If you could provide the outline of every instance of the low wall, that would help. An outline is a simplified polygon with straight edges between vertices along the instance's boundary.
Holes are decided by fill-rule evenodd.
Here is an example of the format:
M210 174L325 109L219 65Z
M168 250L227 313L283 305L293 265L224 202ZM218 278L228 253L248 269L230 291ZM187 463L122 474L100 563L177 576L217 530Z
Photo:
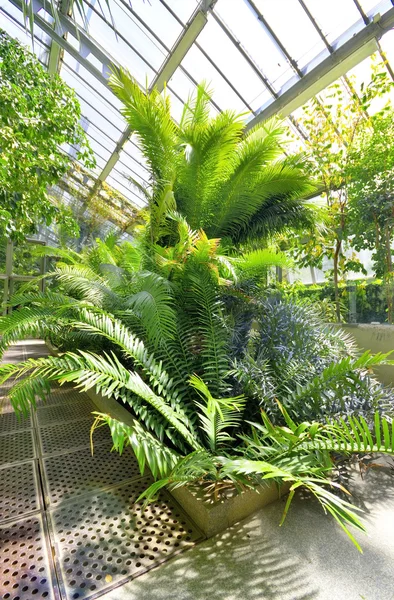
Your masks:
M394 351L394 325L370 324L345 324L340 326L352 335L360 349L369 350L375 353L379 352L386 353L390 351ZM394 366L383 366L374 367L374 371L377 377L384 385L394 385ZM392 357L394 360L394 352Z

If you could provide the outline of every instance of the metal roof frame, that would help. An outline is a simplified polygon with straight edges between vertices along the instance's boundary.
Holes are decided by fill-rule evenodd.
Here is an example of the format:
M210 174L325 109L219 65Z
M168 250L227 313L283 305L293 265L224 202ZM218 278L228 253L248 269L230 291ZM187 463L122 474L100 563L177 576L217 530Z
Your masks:
M379 43L382 36L394 26L394 7L388 10L381 16L372 17L366 14L359 0L352 0L361 16L353 31L349 30L330 44L304 0L293 0L300 4L325 46L324 52L314 58L302 69L286 48L286 40L281 39L258 8L255 0L243 0L292 70L295 76L278 90L214 9L216 0L201 0L186 25L165 0L158 0L182 27L182 32L171 49L158 36L126 0L117 0L119 5L144 27L163 50L164 61L158 70L132 45L100 11L87 0L87 4L122 40L155 73L150 89L155 85L161 92L179 68L193 84L198 84L181 62L192 47L196 47L213 67L226 84L254 115L247 124L248 129L277 114L290 118L300 137L306 137L291 115L293 111L338 78L343 77L347 86L351 84L345 77L347 71L375 51L379 52L384 61L386 57ZM34 0L35 12L34 19L38 27L52 39L47 66L49 73L59 73L65 51L93 76L99 82L107 87L112 65L121 66L94 38L89 32L75 22L69 14L71 0L59 0L60 12L57 20L51 23L38 13L42 8L53 17L51 3L46 0ZM243 90L235 85L221 70L207 51L199 44L198 37L206 25L209 15L214 19L272 97L258 110L253 112ZM116 141L114 131L106 133L86 116L87 121L116 146L96 179L97 187L113 172L121 175L117 163L123 164L121 158L122 152L142 166L124 147L131 137L130 127L126 127ZM89 102L89 94L94 93L97 99L107 101L116 113L117 108L88 81L84 81L89 86L87 99L79 93L81 98L92 111L100 112L98 108ZM7 0L21 11L24 0ZM78 47L66 39L69 34L79 41ZM73 68L65 64L72 76L80 76ZM169 84L168 88L183 104L183 100ZM394 81L394 73L390 65L385 60L387 69ZM91 135L93 141L105 148L104 144ZM119 124L109 122L116 130L120 131ZM89 59L91 55L95 59L95 65ZM213 105L220 111L219 106L212 100ZM359 26L363 21L364 25L360 31Z
M394 6L380 17L371 22L345 42L337 47L328 57L324 59L315 67L304 75L286 90L272 103L263 107L257 115L249 121L247 127L250 128L275 115L286 116L301 106L340 77L344 75L354 66L378 50L377 41L388 31L394 27Z

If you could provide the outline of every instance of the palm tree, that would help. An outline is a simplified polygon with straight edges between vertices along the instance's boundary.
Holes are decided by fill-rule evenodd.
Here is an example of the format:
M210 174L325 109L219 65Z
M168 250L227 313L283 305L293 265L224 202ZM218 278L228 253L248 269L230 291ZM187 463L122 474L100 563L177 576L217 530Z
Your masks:
M213 118L209 115L211 93L205 82L198 86L195 94L187 100L179 125L171 117L170 98L156 90L143 92L128 72L122 69L114 69L110 82L111 89L123 103L122 113L136 137L151 173L149 190L134 181L148 201L151 214L152 239L157 242L160 238L167 210L176 210L183 215L193 229L203 228L209 238L229 238L235 244L267 237L290 228L311 228L316 220L313 207L304 200L316 188L304 171L305 156L284 156L283 141L284 128L277 121L270 121L246 132L243 116L226 110Z

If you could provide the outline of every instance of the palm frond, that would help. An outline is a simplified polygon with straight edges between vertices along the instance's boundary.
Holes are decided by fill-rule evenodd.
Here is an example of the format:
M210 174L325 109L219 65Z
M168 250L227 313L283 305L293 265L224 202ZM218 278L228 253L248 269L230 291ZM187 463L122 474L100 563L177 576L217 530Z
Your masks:
M10 345L15 342L30 337L40 337L45 338L49 332L60 332L62 325L59 321L58 317L50 306L42 307L24 307L7 315L0 318L0 332L1 336L0 345L0 355Z
M61 259L66 262L72 264L77 264L81 263L81 255L75 251L70 248L56 247L46 246L40 244L35 246L34 245L33 255L40 257L51 257Z
M200 411L199 417L202 428L207 438L209 447L212 452L217 452L221 446L225 445L234 440L231 434L239 427L245 406L245 400L242 396L230 398L213 398L206 384L198 376L194 375L190 377L190 384L199 394L203 401L195 403Z
M251 276L260 275L266 272L271 267L291 268L294 264L291 258L284 252L274 251L267 248L262 248L257 250L246 252L239 258L235 259L236 266L246 277Z
M296 390L289 396L287 406L289 407L303 404L309 408L311 412L316 414L322 401L322 396L326 394L332 404L336 398L340 402L343 395L343 383L352 379L357 384L359 371L369 369L380 364L393 364L389 357L392 353L378 353L374 355L369 351L365 351L362 355L357 358L349 356L335 363L332 363L328 366L319 374L302 386L298 386Z
M165 279L153 273L148 273L141 278L141 286L139 291L126 301L140 320L146 334L146 338L152 345L154 349L174 338L176 330L176 317L173 305L173 294L169 282Z
M96 412L94 414L96 417L92 427L92 436L97 428L106 425L109 427L113 441L114 449L121 453L126 445L131 447L137 459L141 474L144 474L146 466L149 468L154 478L163 478L172 470L179 460L179 455L157 439L144 428L138 420L134 419L130 419L130 423L126 424L105 414Z
M171 116L168 98L166 95L162 96L156 88L150 93L144 92L127 70L114 67L109 84L114 93L123 103L124 107L122 111L130 126L137 138L142 151L148 163L155 181L172 182L174 178L174 159L176 155L176 148L177 142L176 137L177 127Z
M132 406L132 395L125 398L121 392L126 390L138 396L160 413L174 429L192 448L196 449L200 447L197 439L188 426L188 418L180 409L176 412L167 401L156 394L142 379L138 373L127 370L113 353L110 355L106 353L100 356L93 353L80 351L79 354L68 352L58 357L48 357L37 359L29 359L16 365L0 365L0 382L4 382L11 377L20 378L27 375L23 390L24 394L23 403L35 406L35 395L34 386L27 383L35 380L44 381L74 382L78 384L78 388L84 391L93 388L104 396L112 396L119 397L124 401L129 400ZM15 412L22 411L19 395L13 405ZM11 402L14 397L10 393Z
M229 369L228 342L228 335L221 316L222 305L217 293L215 281L207 269L192 269L185 279L187 283L187 290L185 290L185 309L187 310L189 325L188 343L192 352L196 355L197 361L195 371L204 373L204 378L215 396L221 396L226 390L225 380Z

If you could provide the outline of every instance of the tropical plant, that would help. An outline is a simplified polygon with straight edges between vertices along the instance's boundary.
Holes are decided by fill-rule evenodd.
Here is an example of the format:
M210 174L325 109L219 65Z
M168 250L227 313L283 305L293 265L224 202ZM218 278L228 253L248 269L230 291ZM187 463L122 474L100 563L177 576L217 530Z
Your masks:
M74 92L57 76L50 76L41 65L38 59L0 29L0 148L1 152L0 169L0 221L7 236L23 239L24 235L33 232L38 224L48 224L60 218L64 226L68 222L70 229L74 223L69 212L49 196L48 187L55 184L67 171L71 160L61 147L64 143L77 146L77 157L87 165L93 166L92 154L85 134L79 122L80 108Z
M313 304L292 300L285 301L271 297L261 300L253 299L252 305L242 302L244 309L236 311L239 325L232 328L237 336L234 352L233 374L239 384L234 391L241 391L249 400L247 405L249 418L255 419L261 408L269 413L276 422L280 421L277 400L283 405L294 419L323 419L327 417L362 415L367 419L376 411L382 414L391 415L394 408L394 394L376 381L370 371L371 365L362 363L365 357L359 357L352 338L337 327L329 325L322 320L319 312Z
M74 382L82 390L93 388L105 396L112 396L127 405L133 421L129 425L98 413L94 427L109 424L115 448L121 451L126 443L133 448L142 472L147 465L156 480L145 496L149 499L164 485L179 485L195 481L212 487L215 498L230 485L239 489L258 486L268 478L291 484L290 502L296 487L306 486L346 530L349 523L363 528L351 505L330 491L338 486L330 476L332 452L392 451L389 422L376 413L378 421L372 438L365 420L349 415L337 423L318 420L320 387L327 384L327 397L338 398L341 381L389 359L385 355L352 357L342 337L319 330L313 340L313 326L302 331L308 318L297 307L272 310L254 293L262 264L283 262L284 257L254 247L251 253L235 244L270 236L288 226L313 224L313 213L300 198L314 187L302 171L300 158L280 158L278 127L271 123L245 136L240 119L228 112L212 120L208 117L209 95L203 85L198 88L196 98L187 104L180 127L170 117L168 99L155 91L145 96L123 71L111 83L125 103L125 114L137 136L152 173L150 189L144 190L149 203L150 218L146 231L132 244L118 244L112 235L80 253L66 249L40 249L41 253L60 259L47 277L51 286L44 294L26 290L12 298L10 304L17 308L0 319L1 349L26 336L57 336L64 346L78 349L61 354L0 366L0 383L12 379L9 398L16 412L27 412L40 396L45 398L52 382ZM238 371L241 360L257 369L246 382ZM298 411L305 404L306 421L298 425ZM286 322L290 309L295 313L286 335ZM273 390L280 391L282 403L275 402ZM285 358L274 371L282 351ZM292 386L291 372L299 376ZM304 365L301 346L306 345ZM371 405L368 420L376 406Z
M115 69L109 83L111 88L123 104L122 112L134 134L151 172L150 188L141 190L148 200L151 216L151 237L154 242L160 241L168 233L168 225L163 229L165 215L170 210L176 210L183 215L193 229L203 228L209 238L228 238L236 244L249 240L264 238L292 227L307 229L313 226L315 219L313 207L304 200L316 187L305 173L305 156L285 157L283 153L283 126L274 121L258 126L247 133L243 116L226 110L214 118L210 116L211 92L205 83L198 86L195 95L190 97L186 103L179 125L171 118L170 99L166 94L162 95L156 89L144 92L128 72L122 69Z
M326 475L332 469L331 454L335 452L347 455L353 452L394 452L393 431L388 421L375 413L375 428L372 434L363 417L350 417L327 423L312 422L294 423L284 407L279 405L285 425L274 425L263 411L263 423L243 423L247 431L242 431L246 398L241 396L232 397L221 380L212 379L212 384L223 393L214 396L205 382L198 375L192 375L186 383L170 376L160 358L160 345L155 354L149 352L142 341L118 320L98 309L77 308L74 313L80 318L72 323L82 331L104 337L116 345L122 359L113 351L99 355L88 351L69 352L57 357L32 358L18 364L5 364L0 367L0 382L15 378L8 396L16 412L25 412L35 404L36 396L45 396L52 382L75 382L82 391L93 387L104 396L114 396L130 406L134 416L132 424L127 425L105 414L97 414L93 429L106 423L110 428L115 448L121 452L126 444L133 448L142 473L148 466L156 480L142 495L149 499L164 485L177 486L197 481L212 487L216 499L222 488L233 484L236 488L255 487L270 479L291 485L286 512L296 489L303 486L313 493L326 510L330 512L354 541L348 524L364 529L353 507L329 489L340 487ZM367 353L358 359L357 366L367 367L386 360L387 356L370 357ZM317 382L313 381L305 388L296 392L308 396ZM214 357L211 361L217 378ZM350 370L350 363L340 369Z

